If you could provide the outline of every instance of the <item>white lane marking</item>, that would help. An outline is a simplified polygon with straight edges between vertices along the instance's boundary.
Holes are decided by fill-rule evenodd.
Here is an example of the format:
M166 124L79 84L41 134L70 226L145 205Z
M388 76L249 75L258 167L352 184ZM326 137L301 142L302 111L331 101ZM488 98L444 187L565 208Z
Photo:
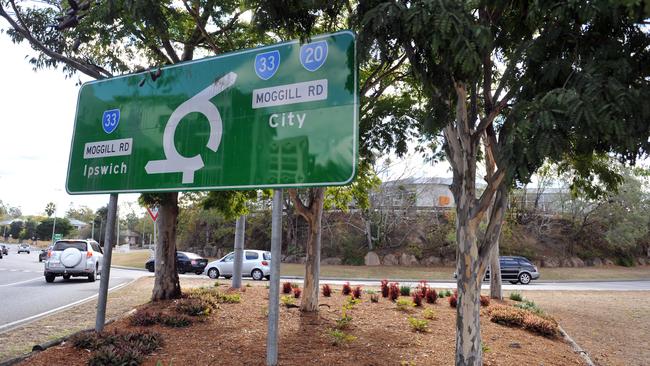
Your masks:
M0 287L3 287L15 285L24 283L29 282L35 281L44 278L41 276L39 277L27 280L17 282L6 284L4 284L0 285Z
M37 319L57 312L83 303L91 300L99 296L96 294L85 298L66 305L61 306L57 308L49 310L45 312L38 314L25 318L0 326L0 334L12 328L17 325L29 322ZM128 285L134 282L137 278L129 282L118 285L108 289L108 291L112 291Z

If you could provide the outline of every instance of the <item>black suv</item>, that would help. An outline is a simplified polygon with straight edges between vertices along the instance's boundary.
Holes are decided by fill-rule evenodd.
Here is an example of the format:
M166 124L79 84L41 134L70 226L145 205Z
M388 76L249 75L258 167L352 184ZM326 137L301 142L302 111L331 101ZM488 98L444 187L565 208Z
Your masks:
M514 284L519 283L526 285L530 283L533 280L537 280L540 276L540 274L537 267L532 264L527 258L519 256L501 256L499 257L501 272L501 277L502 281L508 281ZM490 276L490 272L489 268L487 269L485 279L489 280Z

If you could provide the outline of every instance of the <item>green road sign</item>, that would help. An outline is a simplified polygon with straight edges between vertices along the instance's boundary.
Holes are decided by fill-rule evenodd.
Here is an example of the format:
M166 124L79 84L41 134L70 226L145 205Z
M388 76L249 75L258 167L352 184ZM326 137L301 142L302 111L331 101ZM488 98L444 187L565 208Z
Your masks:
M353 33L346 31L314 37L309 43L289 42L163 67L158 78L148 72L86 83L80 88L68 170L66 188L70 194L233 189L279 188L345 185L354 178L357 155L358 127L357 63L355 57L355 39Z
M62 234L56 233L55 233L53 237L54 242L55 241L62 240L63 236Z

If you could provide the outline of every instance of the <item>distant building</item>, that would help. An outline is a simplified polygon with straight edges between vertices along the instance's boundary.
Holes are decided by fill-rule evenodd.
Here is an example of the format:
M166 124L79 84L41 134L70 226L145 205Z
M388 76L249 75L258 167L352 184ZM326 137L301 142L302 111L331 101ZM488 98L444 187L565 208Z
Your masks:
M88 223L75 219L71 218L67 218L71 225L78 231L85 227L89 225Z

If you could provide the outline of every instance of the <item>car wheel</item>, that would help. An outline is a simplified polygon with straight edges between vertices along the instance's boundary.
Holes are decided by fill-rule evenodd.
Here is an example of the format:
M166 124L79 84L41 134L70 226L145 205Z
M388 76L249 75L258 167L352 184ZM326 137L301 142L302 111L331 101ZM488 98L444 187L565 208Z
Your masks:
M39 262L42 262L42 258L39 257Z
M258 269L254 269L251 274L252 278L257 281L262 280L264 276L263 275L262 271Z
M95 267L95 270L89 275L88 276L88 282L95 282L96 278L97 267L96 269Z
M519 282L515 280L512 281L508 281L512 284L516 284Z
M202 271L196 271L195 274L200 275L204 272Z
M147 266L147 270L150 272L155 272L155 270L154 266Z
M519 282L524 285L530 284L531 278L530 274L524 272L519 275Z
M55 276L56 275L52 274L47 273L46 275L45 273L45 279L47 283L51 283L54 282L55 278Z
M210 268L207 273L208 277L212 279L217 279L219 276L219 272L217 268Z
M65 274L62 276L64 280L69 280L71 277L71 275L69 274Z
M187 273L186 272L185 270L181 269L180 270L179 268L178 273L183 274Z

